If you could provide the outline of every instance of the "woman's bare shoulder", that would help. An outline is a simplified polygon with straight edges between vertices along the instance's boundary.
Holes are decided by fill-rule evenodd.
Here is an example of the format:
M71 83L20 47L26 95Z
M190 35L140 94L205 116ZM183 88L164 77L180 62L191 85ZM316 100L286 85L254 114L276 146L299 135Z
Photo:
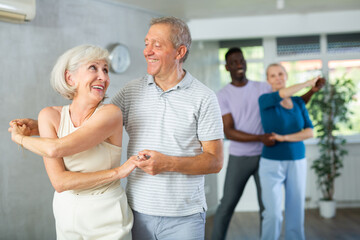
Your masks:
M59 115L61 114L61 109L62 111L63 106L49 106L44 108L40 111L39 116L42 115L50 116Z
M41 110L38 116L39 121L44 122L49 122L58 123L61 117L62 106L49 106L51 107L46 107Z
M121 109L117 106L113 104L103 104L101 108L99 109L106 109L112 111L121 111Z
M113 104L104 104L99 110L98 112L106 112L106 114L110 114L114 117L115 117L119 118L118 117L122 118L122 113L120 108Z

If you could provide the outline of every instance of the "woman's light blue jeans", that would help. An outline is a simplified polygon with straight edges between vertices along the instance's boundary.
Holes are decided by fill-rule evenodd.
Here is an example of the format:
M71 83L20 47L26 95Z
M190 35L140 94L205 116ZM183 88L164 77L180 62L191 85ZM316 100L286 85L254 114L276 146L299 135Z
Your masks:
M306 178L307 164L306 159L285 161L281 160L272 160L261 158L260 161L259 174L262 193L262 200L265 208L263 216L261 240L278 240L280 236L283 218L282 212L283 186L285 190L285 239L292 240L305 240L304 227L304 214L305 200Z

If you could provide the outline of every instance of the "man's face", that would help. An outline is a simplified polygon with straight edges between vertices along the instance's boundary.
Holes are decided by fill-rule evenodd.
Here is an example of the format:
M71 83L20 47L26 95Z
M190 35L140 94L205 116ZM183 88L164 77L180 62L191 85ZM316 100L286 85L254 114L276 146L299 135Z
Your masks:
M246 71L247 67L246 62L241 52L235 52L228 56L225 67L226 67L227 71L229 71L232 78L233 79L240 79L245 78Z
M145 48L143 52L145 58L147 62L147 73L155 77L163 78L174 72L179 61L176 57L177 57L178 53L170 40L171 26L167 24L156 24L151 26L145 38Z

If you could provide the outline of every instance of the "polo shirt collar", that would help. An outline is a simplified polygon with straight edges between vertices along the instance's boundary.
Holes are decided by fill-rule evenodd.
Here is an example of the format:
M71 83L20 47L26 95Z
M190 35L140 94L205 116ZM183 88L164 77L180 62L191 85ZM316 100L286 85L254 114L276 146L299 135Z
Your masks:
M191 74L188 71L184 70L185 71L185 75L183 79L176 85L167 91L178 89L185 88L189 87L193 80L193 78ZM148 74L146 77L147 77L147 85L149 85L156 84L153 76Z

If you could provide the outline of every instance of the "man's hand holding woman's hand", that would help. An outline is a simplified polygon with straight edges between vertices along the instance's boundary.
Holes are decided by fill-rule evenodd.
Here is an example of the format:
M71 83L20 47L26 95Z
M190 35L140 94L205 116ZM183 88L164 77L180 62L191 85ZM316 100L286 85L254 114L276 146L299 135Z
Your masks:
M275 140L272 138L272 134L271 134L265 133L267 134L260 135L260 139L261 141L264 145L269 147L274 145L275 144Z
M286 135L282 135L274 133L272 133L272 136L270 138L275 141L283 142L286 141Z
M151 175L156 175L164 171L166 167L169 162L166 160L170 157L159 152L151 150L144 150L139 152L137 157L136 164L137 167L140 168L145 172Z

